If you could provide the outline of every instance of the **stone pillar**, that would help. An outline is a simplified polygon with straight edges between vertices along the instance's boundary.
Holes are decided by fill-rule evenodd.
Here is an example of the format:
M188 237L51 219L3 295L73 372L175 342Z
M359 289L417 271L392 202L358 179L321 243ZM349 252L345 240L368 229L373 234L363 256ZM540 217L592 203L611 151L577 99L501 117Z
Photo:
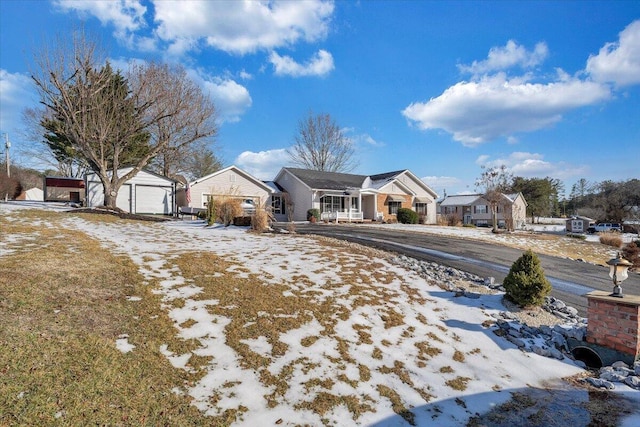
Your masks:
M624 298L611 297L609 292L599 291L594 291L587 294L588 304L588 320L586 342L606 347L632 356L635 361L640 354L640 296L630 295L625 295Z

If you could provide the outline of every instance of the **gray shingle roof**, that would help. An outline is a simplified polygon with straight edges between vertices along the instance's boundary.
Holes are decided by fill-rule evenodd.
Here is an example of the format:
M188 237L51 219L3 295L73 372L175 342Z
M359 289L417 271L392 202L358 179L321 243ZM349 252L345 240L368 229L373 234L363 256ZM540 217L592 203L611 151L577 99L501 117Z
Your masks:
M336 190L341 190L343 191L349 188L361 188L367 176L351 174L311 170L295 168L287 168L285 169L295 176L311 188L315 189Z
M442 206L462 206L471 205L475 201L483 195L477 194L471 194L469 195L450 195L445 198L440 204Z

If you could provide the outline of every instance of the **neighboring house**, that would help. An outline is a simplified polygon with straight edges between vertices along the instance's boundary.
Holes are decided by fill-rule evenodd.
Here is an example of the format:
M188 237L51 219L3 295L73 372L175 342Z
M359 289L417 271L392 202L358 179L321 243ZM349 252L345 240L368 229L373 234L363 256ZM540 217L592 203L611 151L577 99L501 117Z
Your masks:
M321 219L329 221L362 221L366 220L395 221L398 209L402 207L412 209L419 213L423 223L436 224L436 193L420 179L408 170L397 171L374 175L360 175L291 168L282 168L273 182L285 191L281 192L287 200L287 205L294 210L290 218L297 221L306 220L306 212L311 208L320 209Z
M440 203L440 214L444 217L454 216L463 224L472 224L478 226L492 226L492 220L491 203L481 194L470 194L466 195L451 195L446 197ZM516 193L512 194L502 194L501 202L497 205L497 220L499 226L511 229L521 228L524 227L526 219L526 201L521 193Z
M188 206L194 208L206 208L210 196L216 199L230 198L237 199L246 204L249 199L255 207L260 208L266 207L267 203L271 203L271 194L275 191L270 186L234 165L188 183L190 201L187 200L186 188L182 188L177 191L178 206Z
M127 181L120 187L116 199L116 206L126 212L138 214L155 214L172 215L176 213L175 193L176 189L176 181L149 171L141 170L133 177ZM92 207L104 205L104 191L103 184L95 173L85 175L87 193L85 206ZM118 176L122 176L131 171L132 167L118 169Z
M44 201L49 202L71 202L80 203L85 197L85 182L83 178L60 177L51 177L49 176L44 178L44 184L43 193Z
M589 227L595 220L587 217L579 216L575 216L566 220L566 231L572 233L586 233Z

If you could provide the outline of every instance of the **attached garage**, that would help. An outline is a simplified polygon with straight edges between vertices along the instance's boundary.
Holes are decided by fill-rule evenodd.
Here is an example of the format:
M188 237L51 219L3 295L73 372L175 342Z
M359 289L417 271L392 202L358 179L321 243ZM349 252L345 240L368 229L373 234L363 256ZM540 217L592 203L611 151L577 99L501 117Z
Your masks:
M262 181L243 170L235 166L230 166L189 183L189 197L187 197L186 189L182 188L177 193L178 207L187 206L195 208L205 208L210 196L215 199L222 198L231 198L243 201L251 200L255 207L264 208L271 204L271 195L275 190Z
M142 170L120 187L116 200L116 206L124 211L139 214L155 214L172 215L176 212L175 205L175 191L176 181L148 171ZM96 174L87 174L86 179L87 192L86 205L90 207L101 206L104 202L104 195L102 183ZM122 176L128 173L133 168L123 168L118 171L118 176Z

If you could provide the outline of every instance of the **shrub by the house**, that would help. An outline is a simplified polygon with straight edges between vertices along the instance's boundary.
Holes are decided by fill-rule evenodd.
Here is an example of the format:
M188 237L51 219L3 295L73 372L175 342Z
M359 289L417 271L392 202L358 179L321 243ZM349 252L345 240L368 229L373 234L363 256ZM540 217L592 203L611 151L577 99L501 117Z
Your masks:
M640 240L636 240L627 244L622 250L622 254L624 258L631 262L634 265L630 268L636 271L640 271Z
M321 217L320 212L320 210L316 208L311 208L313 209L308 209L307 214L307 220L310 221L312 217L315 218L315 221L319 221Z
M208 196L207 202L206 213L206 220L208 225L210 226L214 224L218 218L217 204L212 196Z
M538 257L533 251L527 250L521 257L514 262L508 274L503 282L507 298L511 300L522 307L531 306L540 306L544 301L544 297L550 293L552 288L550 283L546 278Z
M417 224L419 219L418 213L408 208L399 208L397 212L397 219L399 223L406 224Z

